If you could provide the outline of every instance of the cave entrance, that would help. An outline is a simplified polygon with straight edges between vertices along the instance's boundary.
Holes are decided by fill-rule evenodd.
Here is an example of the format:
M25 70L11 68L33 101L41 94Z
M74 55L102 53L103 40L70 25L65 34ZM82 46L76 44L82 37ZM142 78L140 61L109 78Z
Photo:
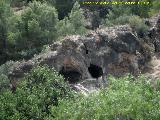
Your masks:
M103 75L103 71L102 68L96 65L90 64L90 67L88 69L89 72L93 78L97 78L97 79Z
M81 75L77 70L70 68L67 69L66 67L65 70L63 66L59 73L60 74L65 78L65 80L69 81L69 83L75 83L81 80Z

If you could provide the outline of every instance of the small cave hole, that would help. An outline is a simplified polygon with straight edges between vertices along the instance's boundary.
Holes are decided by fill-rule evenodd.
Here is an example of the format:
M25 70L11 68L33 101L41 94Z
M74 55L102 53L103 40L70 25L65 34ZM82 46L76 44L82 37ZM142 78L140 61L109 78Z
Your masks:
M87 55L89 51L86 49L86 53Z
M86 44L84 44L85 50L87 55L89 53L89 49L88 51Z
M61 74L65 79L66 80L70 83L75 83L81 80L81 75L77 70L69 68L68 69L63 67L62 68L59 72L59 74Z
M103 73L102 68L96 65L90 64L90 67L88 69L89 72L93 78L97 78L97 79L102 76Z

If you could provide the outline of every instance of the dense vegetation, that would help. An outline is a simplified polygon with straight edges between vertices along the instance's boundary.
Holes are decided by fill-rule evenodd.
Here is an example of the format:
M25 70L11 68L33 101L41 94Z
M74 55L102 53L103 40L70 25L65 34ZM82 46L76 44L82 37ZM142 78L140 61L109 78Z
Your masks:
M120 78L109 77L109 86L86 97L71 90L70 86L64 79L64 78L55 71L47 66L38 66L32 69L17 85L16 91L11 90L10 81L8 77L9 68L13 63L11 60L15 61L25 59L29 59L43 50L46 45L61 39L67 35L78 34L83 35L87 32L86 25L86 21L84 14L83 6L79 4L80 0L0 0L0 76L0 120L50 120L54 119L59 120L82 120L80 119L89 120L141 120L159 120L160 116L160 82L158 81L156 87L151 84L150 80L142 76L135 78L131 75ZM143 1L150 1L151 5L109 5L89 6L89 8L93 13L99 11L100 24L104 26L111 26L115 25L128 24L132 27L134 31L139 37L143 37L147 32L148 28L143 19L154 15L160 11L160 4L159 0L140 0Z
M37 67L32 69L31 74L28 74L17 87L16 91L12 92L11 92L9 88L7 89L6 85L7 84L7 78L4 77L6 76L1 76L0 81L1 79L0 87L1 85L0 104L0 119L3 120L19 120L17 119L27 120L31 119L38 120L44 120L52 118L54 118L54 115L52 115L50 110L52 106L58 106L59 102L57 102L61 99L65 99L69 100L69 99L73 98L73 93L70 89L68 85L64 81L63 77L59 75L58 74L54 69L50 69L46 66L39 66ZM6 79L5 83L3 78L4 79Z
M85 23L83 13L78 3L75 3L72 9L71 8L71 13L62 20L58 20L58 14L56 8L52 4L48 4L45 2L37 2L35 1L26 5L24 9L21 10L16 12L13 8L10 7L10 2L5 0L1 0L3 1L0 1L0 7L1 11L0 16L0 50L1 58L0 65L8 60L12 60L27 59L31 58L34 54L38 53L43 49L43 45L49 44L55 41L60 37L62 37L66 35L75 34L84 34L86 31L84 25Z
M148 120L158 120L160 116L159 111L160 104L159 101L160 97L159 90L159 85L155 92L151 86L151 84L145 77L141 76L136 79L135 79L131 76L127 76L122 78L116 79L112 77L111 76L109 80L110 84L107 88L102 90L87 97L84 97L76 99L76 101L70 101L62 100L60 101L60 105L57 107L52 107L52 114L54 114L55 115L57 119L62 120L60 119L79 120L83 119L86 120L94 120L92 119L99 120Z
M2 64L9 60L13 60L28 59L32 57L33 55L38 53L42 50L44 45L49 44L67 35L73 34L77 34L84 35L87 31L85 27L86 23L84 16L84 11L80 7L80 6L76 0L33 0L1 0L0 3L0 55L1 53L0 60L1 58L0 64ZM147 27L144 23L142 19L150 16L155 14L159 12L159 4L158 0L153 0L155 1L150 1L150 5L108 5L104 6L100 5L96 6L87 6L90 10L95 12L99 11L99 17L96 19L101 19L101 23L107 26L111 26L117 24L124 24L128 23L137 31L138 35L142 36L147 32ZM86 8L83 4L82 7ZM146 0L140 0L143 1L148 1ZM81 3L81 1L77 0L78 1Z
M8 87L6 87L7 83L7 79L5 76L1 76L1 80L0 87L1 85L0 104L0 120L19 120L17 119L27 120L33 119L34 120L49 120L53 119L60 120L82 120L80 119L89 120L95 119L98 120L108 120L121 119L126 120L130 119L137 120L159 120L160 115L159 107L160 109L160 88L159 83L154 90L149 80L142 76L135 78L130 75L120 78L109 77L109 84L108 88L103 89L92 94L86 97L76 93L71 90L67 82L64 82L63 77L59 75L54 69L51 69L47 66L39 66L32 69L31 73L26 76L18 85L16 91L12 93ZM5 83L3 79L6 79Z

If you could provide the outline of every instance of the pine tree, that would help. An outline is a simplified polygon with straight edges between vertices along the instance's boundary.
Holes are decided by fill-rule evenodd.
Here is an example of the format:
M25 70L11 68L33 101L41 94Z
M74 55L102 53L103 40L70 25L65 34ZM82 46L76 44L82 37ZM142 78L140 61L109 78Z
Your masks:
M149 13L151 15L158 14L156 13L160 12L160 4L159 0L155 0L152 2L152 6Z
M73 7L71 13L69 15L69 19L70 21L73 25L75 29L75 34L84 34L86 31L84 25L85 27L85 20L82 9L81 10L80 6L78 2L76 2Z
M56 26L58 20L58 16L55 8L51 6L47 5L49 4L34 1L33 3L29 3L29 6L23 11L21 15L15 22L16 23L14 27L15 27L16 30L12 31L10 31L11 33L10 34L14 36L13 34L19 34L19 37L15 36L17 38L13 38L11 39L16 39L15 42L16 45L18 50L38 48L38 47L42 47L43 45L51 43L52 41L56 39L56 30L55 26Z
M7 32L8 28L7 27L8 23L8 19L10 15L11 11L10 13L10 2L5 0L1 0L0 3L0 55L1 53L0 58L1 59L0 64L6 61L7 44Z
M81 35L85 34L87 30L86 31L85 24L85 20L82 9L81 10L80 6L78 2L76 2L73 7L70 14L69 13L69 17L65 17L64 19L59 21L57 25L57 28L59 36L63 36L75 34L79 34Z

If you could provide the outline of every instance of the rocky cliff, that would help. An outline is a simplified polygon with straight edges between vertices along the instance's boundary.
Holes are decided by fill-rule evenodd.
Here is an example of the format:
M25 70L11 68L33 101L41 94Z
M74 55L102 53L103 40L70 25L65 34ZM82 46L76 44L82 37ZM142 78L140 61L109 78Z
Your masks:
M35 55L31 60L27 61L17 62L12 66L9 74L9 78L13 81L17 80L22 77L31 70L34 66L47 64L50 67L54 67L59 73L59 74L63 75L65 79L71 83L75 83L84 81L87 79L91 79L100 80L102 77L102 82L106 84L107 82L106 78L109 73L115 76L121 76L130 73L134 75L138 75L138 74L147 72L148 63L149 63L154 52L159 54L160 46L159 48L160 42L159 35L160 31L159 28L159 24L160 16L158 15L151 19L147 20L151 27L148 32L148 36L141 38L137 37L132 30L129 25L118 26L112 27L100 28L94 31L89 32L87 35L83 36L74 35L72 36L67 36L60 42L56 42L51 45L49 45L47 50L38 55Z

